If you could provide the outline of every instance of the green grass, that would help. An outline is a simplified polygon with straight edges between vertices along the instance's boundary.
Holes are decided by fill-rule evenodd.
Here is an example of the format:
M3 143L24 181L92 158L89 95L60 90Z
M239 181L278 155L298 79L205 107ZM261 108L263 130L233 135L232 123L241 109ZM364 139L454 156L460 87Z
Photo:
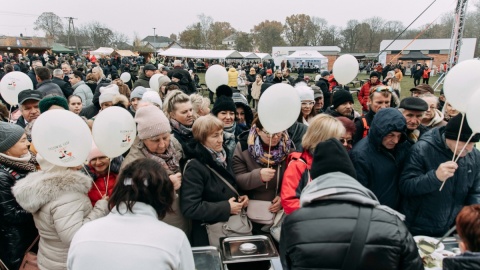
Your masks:
M401 95L400 99L410 96L410 92L409 90L414 87L414 83L413 80L415 79L408 77L410 76L404 76L401 83ZM354 103L354 106L356 111L361 113L361 106L358 101L358 100L354 94L355 105ZM365 74L365 72L362 72L357 75L358 80L367 79L369 78L369 75ZM200 84L205 83L205 73L197 73L200 79ZM430 78L430 82L429 82L432 87L438 78L438 76L434 76ZM309 75L312 80L315 78L316 74L305 74L305 76ZM204 92L203 95L208 98L208 92ZM293 73L292 75L293 77L297 77L297 73Z

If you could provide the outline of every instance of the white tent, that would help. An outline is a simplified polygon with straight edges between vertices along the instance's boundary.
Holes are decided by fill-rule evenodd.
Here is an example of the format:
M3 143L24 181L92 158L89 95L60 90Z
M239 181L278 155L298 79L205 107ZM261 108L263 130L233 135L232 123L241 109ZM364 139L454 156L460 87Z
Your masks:
M321 70L329 68L328 67L328 58L324 56L320 53L317 51L306 51L300 50L302 51L296 51L290 55L286 56L285 59L291 62L293 67L298 67L302 65L301 62L305 63L306 68L307 67L311 66Z
M285 57L288 60L327 60L327 58L317 51L296 51L293 53Z
M113 48L105 47L101 47L96 50L92 51L90 51L91 56L92 55L97 55L95 56L104 55L110 55L114 50Z
M246 52L238 52L246 59L259 59L260 57L255 54L256 53Z
M162 52L158 53L163 56L178 57L198 58L213 59L243 59L244 57L240 53L235 50L198 50L188 49L170 48Z
M267 53L255 53L256 55L260 57L260 59L264 60L265 58L265 60L274 59Z

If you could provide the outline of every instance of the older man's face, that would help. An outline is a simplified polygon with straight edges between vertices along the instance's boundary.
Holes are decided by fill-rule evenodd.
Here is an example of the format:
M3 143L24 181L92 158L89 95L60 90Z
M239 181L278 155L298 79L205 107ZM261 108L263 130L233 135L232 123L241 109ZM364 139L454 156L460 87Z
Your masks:
M37 100L27 100L20 106L22 115L27 122L30 122L36 119L37 119L40 114L39 105L39 101Z

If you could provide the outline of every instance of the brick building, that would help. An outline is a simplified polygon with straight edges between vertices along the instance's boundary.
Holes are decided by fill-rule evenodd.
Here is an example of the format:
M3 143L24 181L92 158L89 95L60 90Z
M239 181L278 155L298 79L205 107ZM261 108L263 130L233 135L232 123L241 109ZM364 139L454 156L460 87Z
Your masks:
M418 39L413 41L411 40L397 40L390 45L379 57L379 62L385 64L391 61L395 63L403 56L410 55L414 52L417 56L422 54L427 57L432 59L412 60L402 60L405 66L417 63L425 63L431 67L440 67L441 63L448 62L451 40L449 39ZM473 58L477 40L476 38L463 38L462 45L460 51L459 62ZM383 40L380 44L380 51L384 50L393 40Z

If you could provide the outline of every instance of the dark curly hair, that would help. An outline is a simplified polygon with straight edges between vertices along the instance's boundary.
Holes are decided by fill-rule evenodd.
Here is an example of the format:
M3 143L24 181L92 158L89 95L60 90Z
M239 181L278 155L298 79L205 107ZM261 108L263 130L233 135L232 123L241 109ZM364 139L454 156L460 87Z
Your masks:
M109 201L109 210L115 207L119 212L119 206L124 203L127 207L127 211L133 212L133 207L136 202L142 202L151 206L155 209L159 219L163 219L167 213L172 211L171 207L175 197L173 186L169 178L165 169L158 163L150 159L144 158L135 161L127 165L120 173Z

